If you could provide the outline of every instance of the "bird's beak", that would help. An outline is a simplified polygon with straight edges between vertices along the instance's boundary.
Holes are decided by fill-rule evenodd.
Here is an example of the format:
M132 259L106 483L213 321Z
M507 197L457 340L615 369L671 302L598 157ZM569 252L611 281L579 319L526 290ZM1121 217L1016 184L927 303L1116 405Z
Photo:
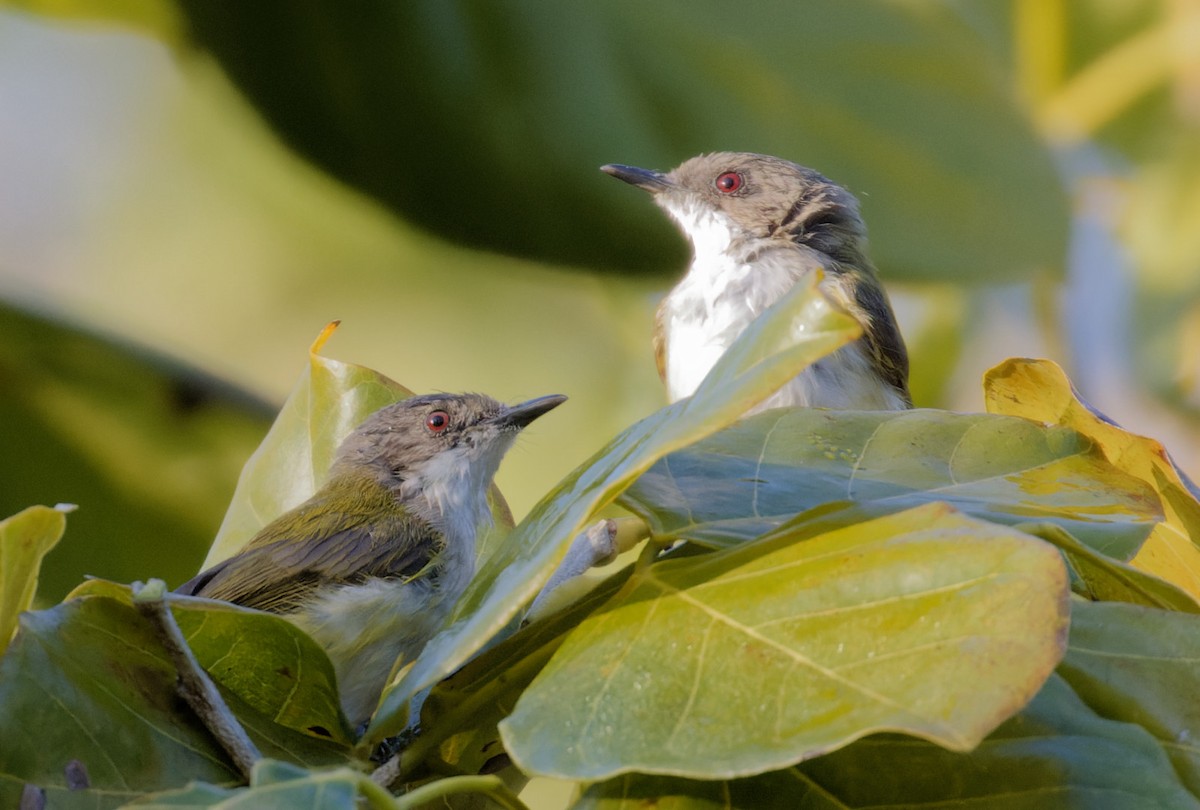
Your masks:
M602 171L625 182L638 187L652 194L657 194L674 186L673 182L663 173L647 169L617 164L609 164L601 167Z
M530 400L510 407L492 419L493 423L501 427L516 429L522 429L539 417L566 401L567 397L562 395L549 395Z

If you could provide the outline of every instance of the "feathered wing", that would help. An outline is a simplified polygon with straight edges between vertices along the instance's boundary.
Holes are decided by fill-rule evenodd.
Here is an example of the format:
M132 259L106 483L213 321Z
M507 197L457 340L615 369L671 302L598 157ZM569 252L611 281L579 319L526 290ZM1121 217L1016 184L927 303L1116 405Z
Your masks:
M906 407L911 407L912 402L908 387L908 359L905 345L884 290L877 281L875 272L864 255L860 256L857 263L847 264L830 260L823 266L827 274L822 289L839 305L863 325L863 334L859 341L867 352L883 380L894 389Z
M873 328L864 330L863 340L875 361L878 368L885 381L899 393L908 407L913 405L908 386L909 364L905 345L883 288L879 285L858 284L856 288L856 303Z
M176 592L227 601L261 610L284 613L296 608L319 587L358 582L374 577L409 577L418 573L433 560L443 544L439 533L428 523L401 507L392 494L373 480L350 480L345 476L321 489L309 500L264 527L241 552L203 572L179 588Z

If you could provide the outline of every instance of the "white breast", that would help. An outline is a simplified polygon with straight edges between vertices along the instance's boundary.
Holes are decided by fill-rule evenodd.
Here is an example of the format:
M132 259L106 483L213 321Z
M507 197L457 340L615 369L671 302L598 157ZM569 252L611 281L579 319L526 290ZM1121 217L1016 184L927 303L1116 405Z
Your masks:
M726 217L711 208L685 205L666 208L693 242L694 258L684 279L664 298L661 325L667 329L665 366L668 397L672 402L692 394L722 354L757 316L786 293L796 282L821 266L821 257L794 250L768 250L757 252L735 248L736 229ZM809 367L754 410L790 405L853 409L900 409L908 407L894 390L879 378L861 344L855 342ZM836 277L827 276L822 286L838 284ZM752 256L753 265L743 259Z

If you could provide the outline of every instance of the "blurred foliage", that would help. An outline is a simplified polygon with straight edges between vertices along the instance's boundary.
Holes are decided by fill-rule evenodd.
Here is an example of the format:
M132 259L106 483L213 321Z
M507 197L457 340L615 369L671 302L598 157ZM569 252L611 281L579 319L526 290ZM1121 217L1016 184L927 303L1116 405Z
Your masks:
M736 7L719 1L613 2L586 8L530 2L416 2L219 4L183 1L192 40L212 52L290 144L330 172L386 203L399 214L456 242L600 270L654 269L675 272L682 259L677 236L614 184L597 182L596 167L615 161L666 169L692 154L726 148L787 155L821 170L863 195L877 262L892 279L994 280L1062 270L1067 207L1052 161L996 73L976 56L970 36L951 14L933 7L922 14L892 3L826 6L796 26L779 25L790 4L760 3Z
M146 575L147 553L157 560L154 572L178 584L192 576L203 558L233 490L235 475L266 429L271 410L254 398L195 369L75 327L0 306L0 330L6 336L0 350L0 433L10 466L0 491L0 513L10 514L32 503L73 503L80 507L71 520L73 532L49 554L38 589L42 604L56 602L86 574L126 581Z

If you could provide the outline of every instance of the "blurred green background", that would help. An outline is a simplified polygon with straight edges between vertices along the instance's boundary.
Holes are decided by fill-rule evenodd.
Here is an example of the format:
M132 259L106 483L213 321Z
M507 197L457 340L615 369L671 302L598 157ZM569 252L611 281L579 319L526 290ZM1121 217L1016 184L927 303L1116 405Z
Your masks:
M174 585L194 573L220 521L240 468L303 367L308 345L329 319L344 321L326 354L376 368L415 390L479 390L507 400L564 392L572 401L523 436L498 478L518 518L562 476L623 427L664 402L649 347L653 308L687 261L684 242L644 196L596 171L609 161L666 169L703 150L771 152L819 169L860 195L877 262L910 345L917 405L980 411L979 375L1007 356L1049 356L1066 366L1085 398L1131 429L1162 439L1186 471L1200 471L1200 0L1009 0L725 3L708 0L558 4L527 2L209 2L205 0L47 0L0 4L0 514L34 503L77 502L64 542L48 559L39 595L55 601L87 573L125 580L161 575Z

